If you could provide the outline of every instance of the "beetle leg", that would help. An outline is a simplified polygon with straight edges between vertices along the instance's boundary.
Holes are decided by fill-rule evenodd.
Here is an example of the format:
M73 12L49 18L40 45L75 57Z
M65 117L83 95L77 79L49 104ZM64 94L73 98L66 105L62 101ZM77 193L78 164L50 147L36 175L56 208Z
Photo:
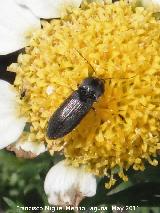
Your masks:
M96 109L93 107L90 108L95 112L96 112Z

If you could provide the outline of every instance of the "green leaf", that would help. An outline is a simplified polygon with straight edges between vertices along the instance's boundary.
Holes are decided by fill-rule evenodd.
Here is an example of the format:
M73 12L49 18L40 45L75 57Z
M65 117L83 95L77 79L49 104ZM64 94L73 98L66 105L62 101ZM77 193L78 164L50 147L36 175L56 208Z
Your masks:
M155 166L147 165L145 170L143 172L141 171L134 172L134 174L130 176L129 177L130 181L132 181L134 183L149 182L155 182L160 183L160 170L159 166L153 167Z
M124 205L129 205L148 206L159 206L160 202L160 185L156 183L152 182L148 183L145 183L137 184L124 190L110 196L106 196L106 198L108 203L118 203Z
M95 196L91 198L87 198L81 202L81 206L97 206L103 204L115 204L128 205L129 203L133 205L147 206L156 206L160 205L160 195L159 197L160 191L160 170L158 166L156 167L146 164L146 170L142 172L143 171L135 171L131 169L126 172L129 178L129 182L123 182L118 176L116 177L117 181L115 185L110 189L105 189L105 183L108 181L107 178L102 178L98 184L97 192Z
M160 212L160 208L156 207L140 207L142 208L137 208L135 213L159 213ZM129 212L130 212L130 211L129 210Z
M7 204L9 207L15 207L16 204L10 199L6 197L3 197L3 199Z
M151 206L159 206L160 204L160 185L156 183L151 182L149 183L145 183L137 184L126 189L116 193L112 195L108 195L106 189L106 193L101 194L97 193L93 198L87 198L83 201L81 202L81 206L88 206L86 207L92 206L96 206L104 204L109 205L107 204L124 205ZM98 198L99 196L99 200Z
M24 128L24 132L30 132L31 123L27 122Z
M126 181L128 182L123 182L118 185L112 189L106 194L108 195L112 195L117 193L132 186L134 184L130 181Z

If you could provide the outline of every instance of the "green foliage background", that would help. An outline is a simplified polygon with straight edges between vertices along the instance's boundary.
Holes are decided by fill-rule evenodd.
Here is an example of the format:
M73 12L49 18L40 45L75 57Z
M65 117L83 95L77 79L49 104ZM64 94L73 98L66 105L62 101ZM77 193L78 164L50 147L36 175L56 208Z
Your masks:
M47 198L44 192L43 186L44 180L48 170L58 161L63 157L56 155L53 157L46 153L41 155L35 159L31 160L16 158L14 154L10 152L2 150L4 151L0 151L0 207L2 212L10 213L33 212L41 212L39 211L24 211L16 206L28 206L26 207L33 206L48 206ZM83 212L117 212L112 210L113 206L123 206L125 211L122 212L152 213L156 213L160 212L160 171L159 166L155 167L147 165L147 169L143 172L128 171L129 181L125 183L120 180L117 181L116 185L109 190L104 189L104 185L106 178L98 179L98 187L97 192L95 197L89 198L84 199L81 203L81 207L85 205L86 211L80 211ZM102 210L96 211L96 207ZM95 209L90 209L90 207L95 207ZM50 211L40 211L43 212L52 212ZM57 212L63 212L61 211L54 211ZM72 212L70 211L64 211L67 212Z

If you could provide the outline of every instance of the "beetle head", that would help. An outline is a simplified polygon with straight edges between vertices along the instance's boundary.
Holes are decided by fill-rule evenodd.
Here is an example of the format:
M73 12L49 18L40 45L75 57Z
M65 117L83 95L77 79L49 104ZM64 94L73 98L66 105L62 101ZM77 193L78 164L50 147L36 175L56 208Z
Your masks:
M78 90L79 92L80 98L83 100L89 100L96 101L104 92L104 81L98 78L92 77L88 77L90 78L87 78L83 81Z

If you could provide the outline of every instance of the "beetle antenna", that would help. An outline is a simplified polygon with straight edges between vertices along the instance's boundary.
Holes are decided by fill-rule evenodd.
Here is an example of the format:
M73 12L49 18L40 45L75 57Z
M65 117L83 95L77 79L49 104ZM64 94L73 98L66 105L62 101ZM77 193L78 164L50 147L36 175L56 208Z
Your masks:
M95 73L95 70L93 66L91 64L82 54L83 53L81 53L75 48L74 48L78 53L90 66Z
M116 79L120 79L124 80L133 78L137 76L137 74L135 74L135 75L128 78L123 77L125 78L113 78L115 77L110 78L104 78L108 80L109 79L109 80Z
M81 53L75 48L74 48L83 59L89 64L92 69L92 71L93 69L95 73L95 70L93 66L91 64L82 54L83 53ZM135 75L128 78L103 78L108 80L117 79L122 79L122 80L134 78L134 77L138 75L136 73Z

